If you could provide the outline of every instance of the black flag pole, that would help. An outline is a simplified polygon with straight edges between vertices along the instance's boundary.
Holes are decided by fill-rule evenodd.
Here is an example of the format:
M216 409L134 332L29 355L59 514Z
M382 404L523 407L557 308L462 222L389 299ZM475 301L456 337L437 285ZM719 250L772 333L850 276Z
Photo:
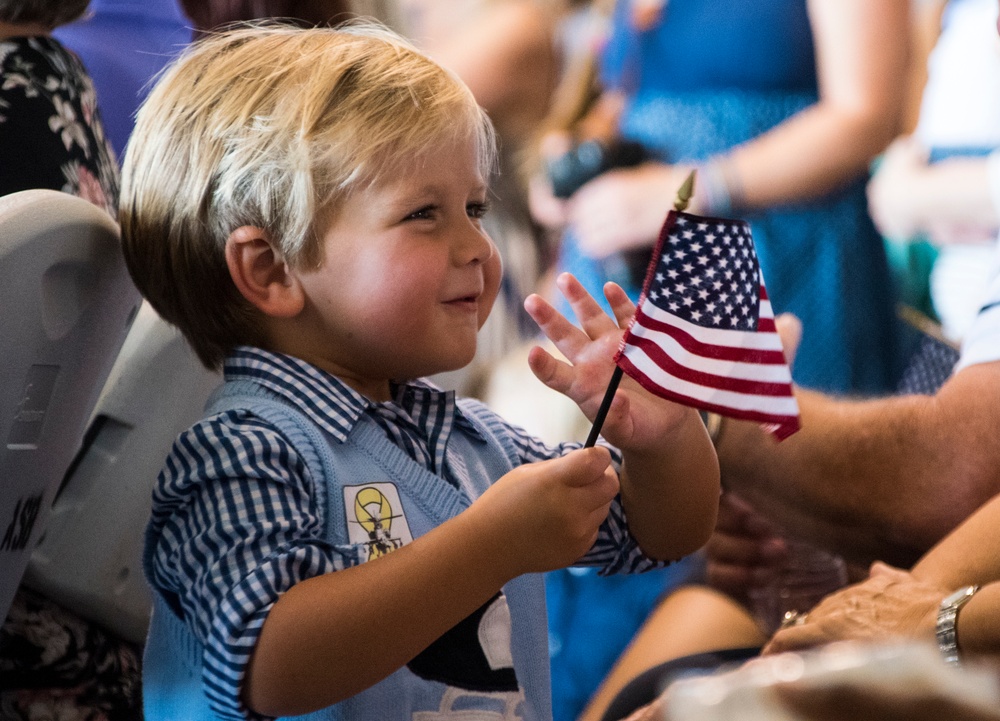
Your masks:
M586 448L594 446L599 436L611 404L622 378L623 372L620 366L616 365L613 374L594 420L592 427L584 446ZM696 171L692 170L679 189L674 204L674 210L681 212L687 209L690 199L693 194Z

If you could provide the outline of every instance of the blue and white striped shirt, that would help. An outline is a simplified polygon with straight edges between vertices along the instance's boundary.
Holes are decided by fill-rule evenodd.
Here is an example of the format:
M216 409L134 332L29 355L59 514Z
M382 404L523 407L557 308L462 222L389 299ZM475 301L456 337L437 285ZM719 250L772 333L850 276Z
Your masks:
M322 526L325 510L318 506L312 478L301 457L278 430L246 411L226 411L203 420L178 437L157 482L147 540L151 552L150 583L176 602L204 647L205 689L214 707L228 717L254 716L240 701L240 685L266 615L279 596L300 581L353 564L325 541ZM242 346L227 358L224 369L226 380L252 380L283 396L327 433L343 443L362 414L369 416L415 461L461 489L468 488L468 470L461 456L448 452L448 440L455 423L478 435L474 425L457 409L454 393L442 391L424 380L394 385L394 401L375 404L326 372L296 358ZM578 563L602 567L602 573L637 572L665 565L644 556L628 532L620 502L616 499L592 549ZM550 459L580 447L579 442L548 446L519 428L504 424L510 430L523 464ZM616 467L620 467L620 453L612 450Z

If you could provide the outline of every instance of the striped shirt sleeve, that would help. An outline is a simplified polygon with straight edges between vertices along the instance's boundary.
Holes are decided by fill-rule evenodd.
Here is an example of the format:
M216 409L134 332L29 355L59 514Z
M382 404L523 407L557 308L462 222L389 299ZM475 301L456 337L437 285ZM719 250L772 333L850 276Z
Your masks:
M654 559L645 555L635 539L629 533L627 519L619 493L612 503L607 517L600 527L596 541L590 550L573 565L600 567L599 575L611 575L621 573L639 573L667 566L672 562ZM549 446L523 429L508 423L494 413L495 419L511 436L524 464L559 457L584 446L578 442L566 442L553 446ZM600 441L611 453L613 466L620 474L623 456L619 450Z
M155 589L177 598L186 620L205 649L203 684L211 706L222 718L259 718L239 700L248 662L267 614L280 595L302 580L342 568L351 562L323 539L323 509L319 508L308 469L286 439L265 423L242 411L230 411L203 421L178 437L154 492L154 509L146 540L151 549L150 580Z

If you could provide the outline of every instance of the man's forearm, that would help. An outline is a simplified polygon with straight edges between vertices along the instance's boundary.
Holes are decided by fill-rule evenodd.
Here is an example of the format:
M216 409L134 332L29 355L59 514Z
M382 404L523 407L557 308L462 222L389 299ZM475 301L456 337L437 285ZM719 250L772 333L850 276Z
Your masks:
M735 491L790 532L834 548L845 556L862 562L879 558L901 565L908 565L1000 489L1000 453L993 438L1000 416L1000 362L969 367L951 379L935 397L907 396L867 401L836 400L810 391L799 391L803 430L778 445L751 423L729 423L720 438L719 453L724 486Z

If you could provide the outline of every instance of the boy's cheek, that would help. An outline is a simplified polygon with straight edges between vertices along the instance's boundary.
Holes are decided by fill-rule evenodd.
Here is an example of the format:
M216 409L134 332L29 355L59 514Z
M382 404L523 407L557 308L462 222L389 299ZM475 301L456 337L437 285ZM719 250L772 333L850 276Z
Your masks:
M484 264L484 290L480 300L479 315L479 327L481 328L489 316L499 291L501 281L502 267L498 252L494 250L493 256Z

